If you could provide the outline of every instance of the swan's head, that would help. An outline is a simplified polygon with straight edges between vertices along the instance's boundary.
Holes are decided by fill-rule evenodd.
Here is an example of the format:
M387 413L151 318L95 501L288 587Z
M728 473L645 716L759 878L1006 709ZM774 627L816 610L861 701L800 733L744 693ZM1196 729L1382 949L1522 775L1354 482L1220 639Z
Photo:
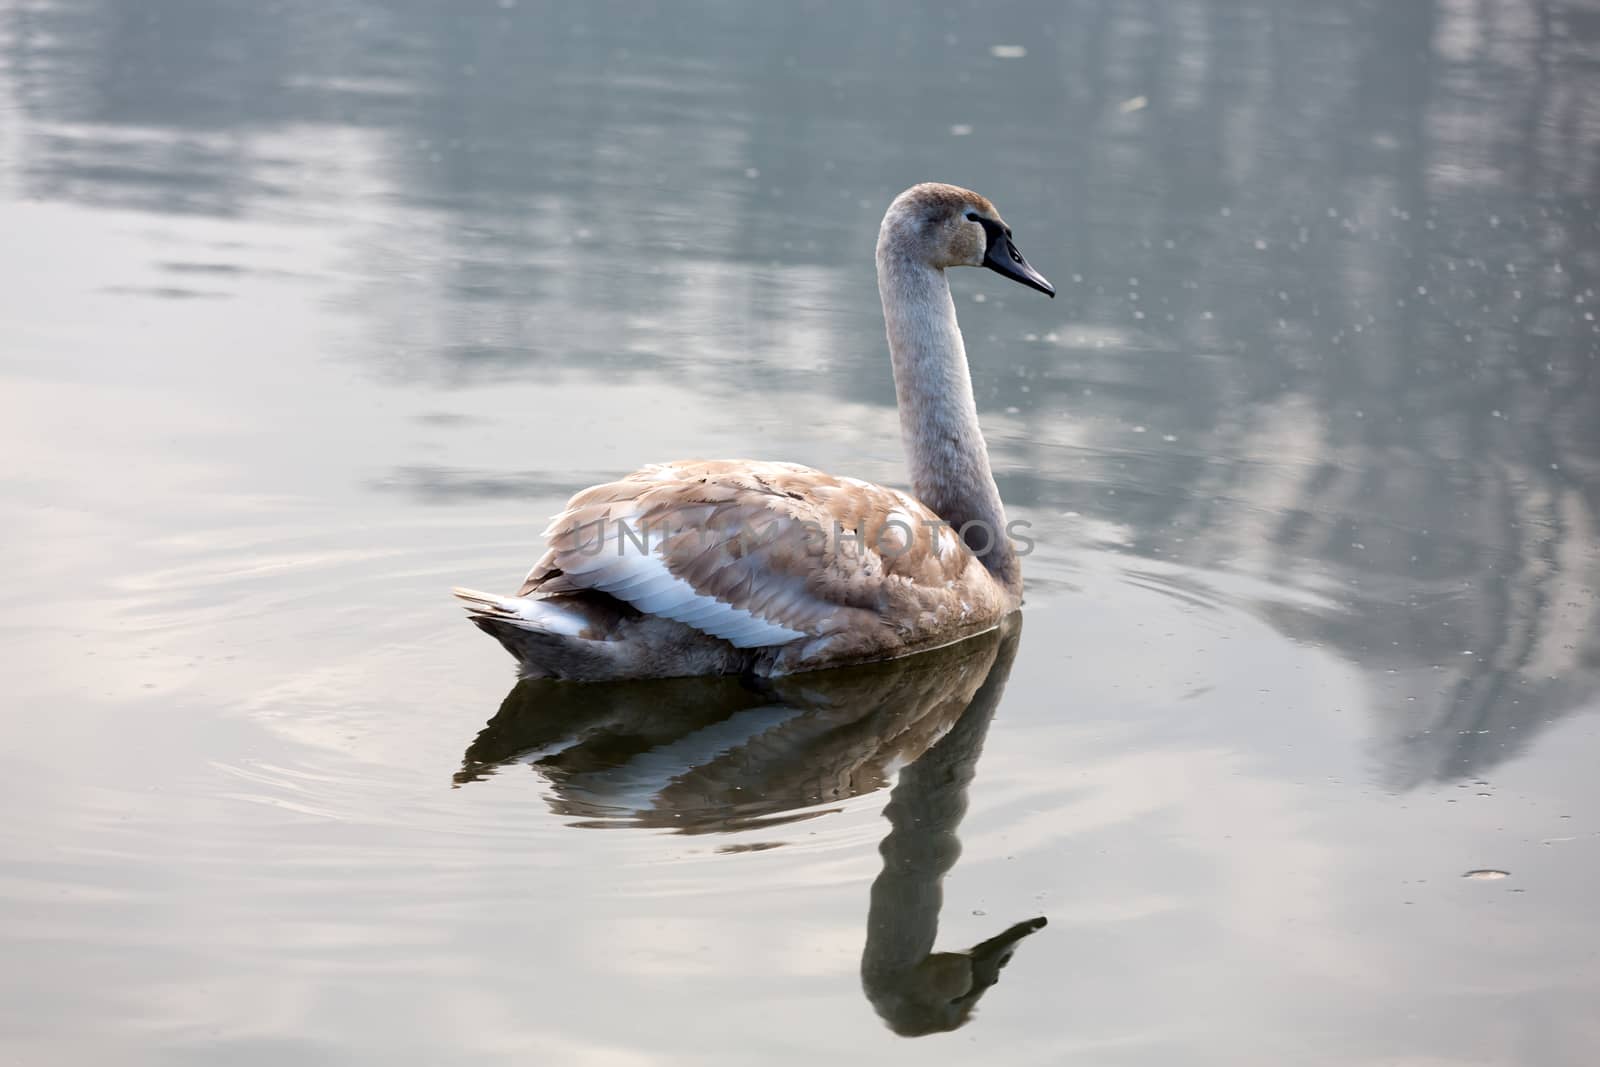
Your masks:
M878 243L879 257L904 258L941 269L958 266L985 267L1053 297L1056 293L1050 282L1028 264L1013 243L1011 231L989 199L969 190L941 183L923 183L906 190L893 201L884 217Z

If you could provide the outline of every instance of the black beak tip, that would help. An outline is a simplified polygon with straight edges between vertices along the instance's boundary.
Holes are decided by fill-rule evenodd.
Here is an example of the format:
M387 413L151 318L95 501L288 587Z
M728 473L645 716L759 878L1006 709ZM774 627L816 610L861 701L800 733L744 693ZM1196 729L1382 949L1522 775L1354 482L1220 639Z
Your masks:
M1046 278L1028 264L1007 236L999 239L999 243L992 243L983 260L983 266L1012 280L1043 293L1053 299L1057 290Z

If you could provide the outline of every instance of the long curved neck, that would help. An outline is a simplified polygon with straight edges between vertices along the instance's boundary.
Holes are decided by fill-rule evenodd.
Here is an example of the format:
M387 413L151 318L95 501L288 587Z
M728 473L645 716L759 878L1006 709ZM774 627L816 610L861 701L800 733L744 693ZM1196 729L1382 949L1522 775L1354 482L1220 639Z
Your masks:
M878 245L877 270L896 387L903 442L908 457L914 494L960 533L998 581L1016 596L1021 592L1020 563L1008 535L1002 501L992 473L987 448L979 426L965 350L945 272L902 253L891 235L885 232Z

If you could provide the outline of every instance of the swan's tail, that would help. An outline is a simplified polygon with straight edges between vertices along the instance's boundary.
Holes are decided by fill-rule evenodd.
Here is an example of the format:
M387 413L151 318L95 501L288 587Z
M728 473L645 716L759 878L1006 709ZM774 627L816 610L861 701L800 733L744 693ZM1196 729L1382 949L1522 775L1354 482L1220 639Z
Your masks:
M463 602L474 619L479 617L498 620L532 631L539 631L558 636L579 637L589 628L591 620L570 604L541 598L537 599L497 595L456 586L452 591L453 595Z
M607 594L590 591L541 597L513 597L456 587L454 594L466 607L471 621L500 642L518 661L523 677L596 681L735 673L748 668L749 654L719 639L672 620L648 617Z
M585 636L593 621L575 603L498 595L457 587L451 591L467 608L471 622L495 638L517 659L521 676L531 678L579 678L608 676L615 671L615 654L606 641Z

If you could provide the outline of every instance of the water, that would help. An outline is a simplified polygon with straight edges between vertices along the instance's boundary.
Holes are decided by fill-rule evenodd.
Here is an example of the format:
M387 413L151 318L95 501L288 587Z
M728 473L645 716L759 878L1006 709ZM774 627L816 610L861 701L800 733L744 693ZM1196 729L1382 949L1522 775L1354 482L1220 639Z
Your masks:
M13 1063L818 1063L1584 1064L1597 1054L1600 698L1600 378L1600 7L1587 1L908 5L604 5L0 0L0 419L6 715L0 722L0 1050ZM536 553L536 531L570 491L654 460L707 454L783 458L894 484L902 471L870 254L878 218L895 191L929 177L972 185L1000 205L1030 260L1063 290L1053 302L980 271L953 278L984 424L1008 504L1036 533L1023 631L939 661L763 692L695 682L578 705L513 682L508 658L458 617L447 587L512 588Z

